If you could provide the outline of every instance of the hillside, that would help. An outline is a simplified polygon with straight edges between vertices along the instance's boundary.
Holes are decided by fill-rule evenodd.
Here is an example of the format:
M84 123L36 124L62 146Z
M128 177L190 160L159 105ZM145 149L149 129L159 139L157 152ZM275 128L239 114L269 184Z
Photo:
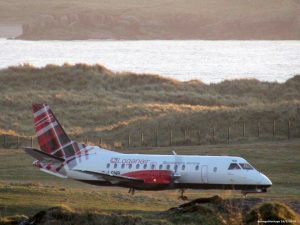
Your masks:
M23 35L17 37L23 39L60 39L64 40L77 39L199 39L269 39L273 40L284 39L300 39L300 5L298 0L288 0L284 1L276 0L253 0L249 1L241 0L190 0L186 1L176 0L154 0L150 1L142 0L107 0L103 1L89 0L83 2L76 0L49 1L29 0L25 1L15 0L3 0L0 4L0 24L18 24L23 26Z
M198 80L182 82L161 77L157 75L152 75L128 73L115 73L99 65L90 66L82 64L60 66L49 65L43 68L35 68L28 65L0 70L0 132L29 136L34 135L31 103L36 102L46 102L51 106L57 117L71 136L80 139L87 136L96 140L101 136L105 143L118 147L125 146L130 133L132 145L140 145L141 132L144 137L144 145L154 145L155 131L157 131L159 145L167 145L169 140L169 133L172 129L173 144L184 144L209 143L212 139L212 129L215 128L214 142L222 142L226 137L228 127L231 127L230 134L232 139L241 140L242 127L244 122L246 127L245 139L257 136L257 125L260 124L260 137L272 137L272 128L273 120L276 120L276 137L281 138L286 138L287 132L287 120L291 121L291 127L290 136L299 138L300 98L300 75L296 76L283 83L276 83L262 82L253 79L225 81L220 83L207 85Z

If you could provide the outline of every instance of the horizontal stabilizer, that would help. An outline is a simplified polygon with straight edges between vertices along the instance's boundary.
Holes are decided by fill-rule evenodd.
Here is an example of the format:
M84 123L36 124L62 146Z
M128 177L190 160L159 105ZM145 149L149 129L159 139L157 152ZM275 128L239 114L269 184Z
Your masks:
M47 162L52 163L50 164L55 164L59 163L60 164L64 162L64 159L58 157L53 155L51 155L37 149L31 148L24 148L25 152L34 158L40 161Z
M125 176L111 175L109 174L96 172L92 171L80 170L75 170L81 172L91 175L92 175L98 178L103 179L112 183L112 184L121 183L144 183L144 180L142 179L134 178Z

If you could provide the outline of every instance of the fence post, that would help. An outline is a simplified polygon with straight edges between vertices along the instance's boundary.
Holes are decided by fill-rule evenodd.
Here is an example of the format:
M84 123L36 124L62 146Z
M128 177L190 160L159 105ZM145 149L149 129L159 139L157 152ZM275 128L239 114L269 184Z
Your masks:
M145 133L141 132L141 144L144 145L144 134Z
M260 137L260 122L258 122L257 129L257 136Z
M102 143L102 138L100 136L98 145L101 147Z
M130 133L129 132L127 141L128 147L130 147L131 143Z
M3 148L7 147L6 146L6 135L3 135Z
M288 120L288 139L290 139L290 130L291 124L290 120Z
M245 123L243 123L243 137L245 137L246 129Z
M88 137L86 137L85 140L85 144L89 143L88 142Z
M158 131L156 128L155 133L155 146L158 147Z
M17 136L17 149L19 149L19 136Z
M276 122L277 121L273 120L273 137L275 137L276 133Z
M33 137L31 135L31 148L33 148Z
M212 141L214 142L215 140L215 127L213 127Z
M172 146L173 140L172 141L173 137L172 130L170 130L169 143L170 146Z
M199 129L198 131L198 143L200 146L201 142L201 133Z
M227 138L229 142L230 139L230 127L228 127L228 133Z

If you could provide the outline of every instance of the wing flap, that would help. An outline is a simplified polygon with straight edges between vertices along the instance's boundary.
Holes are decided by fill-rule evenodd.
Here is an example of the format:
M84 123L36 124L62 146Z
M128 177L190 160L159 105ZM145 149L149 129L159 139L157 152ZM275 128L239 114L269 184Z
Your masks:
M37 149L31 148L24 148L25 152L34 158L40 161L47 162L53 164L60 164L64 162L64 159L58 157L53 155L51 155Z

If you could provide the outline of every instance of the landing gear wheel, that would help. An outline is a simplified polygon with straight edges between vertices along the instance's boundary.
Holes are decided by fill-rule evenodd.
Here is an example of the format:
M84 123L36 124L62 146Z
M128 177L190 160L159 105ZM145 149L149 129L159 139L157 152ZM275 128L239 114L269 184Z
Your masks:
M188 199L188 197L183 195L184 196L179 196L178 199L180 200L187 201Z
M132 195L134 195L135 191L135 189L133 188L129 188L129 189L128 193Z
M187 201L188 199L188 197L184 195L183 195L185 190L184 189L180 189L180 193L181 193L179 197L177 198L184 201Z

